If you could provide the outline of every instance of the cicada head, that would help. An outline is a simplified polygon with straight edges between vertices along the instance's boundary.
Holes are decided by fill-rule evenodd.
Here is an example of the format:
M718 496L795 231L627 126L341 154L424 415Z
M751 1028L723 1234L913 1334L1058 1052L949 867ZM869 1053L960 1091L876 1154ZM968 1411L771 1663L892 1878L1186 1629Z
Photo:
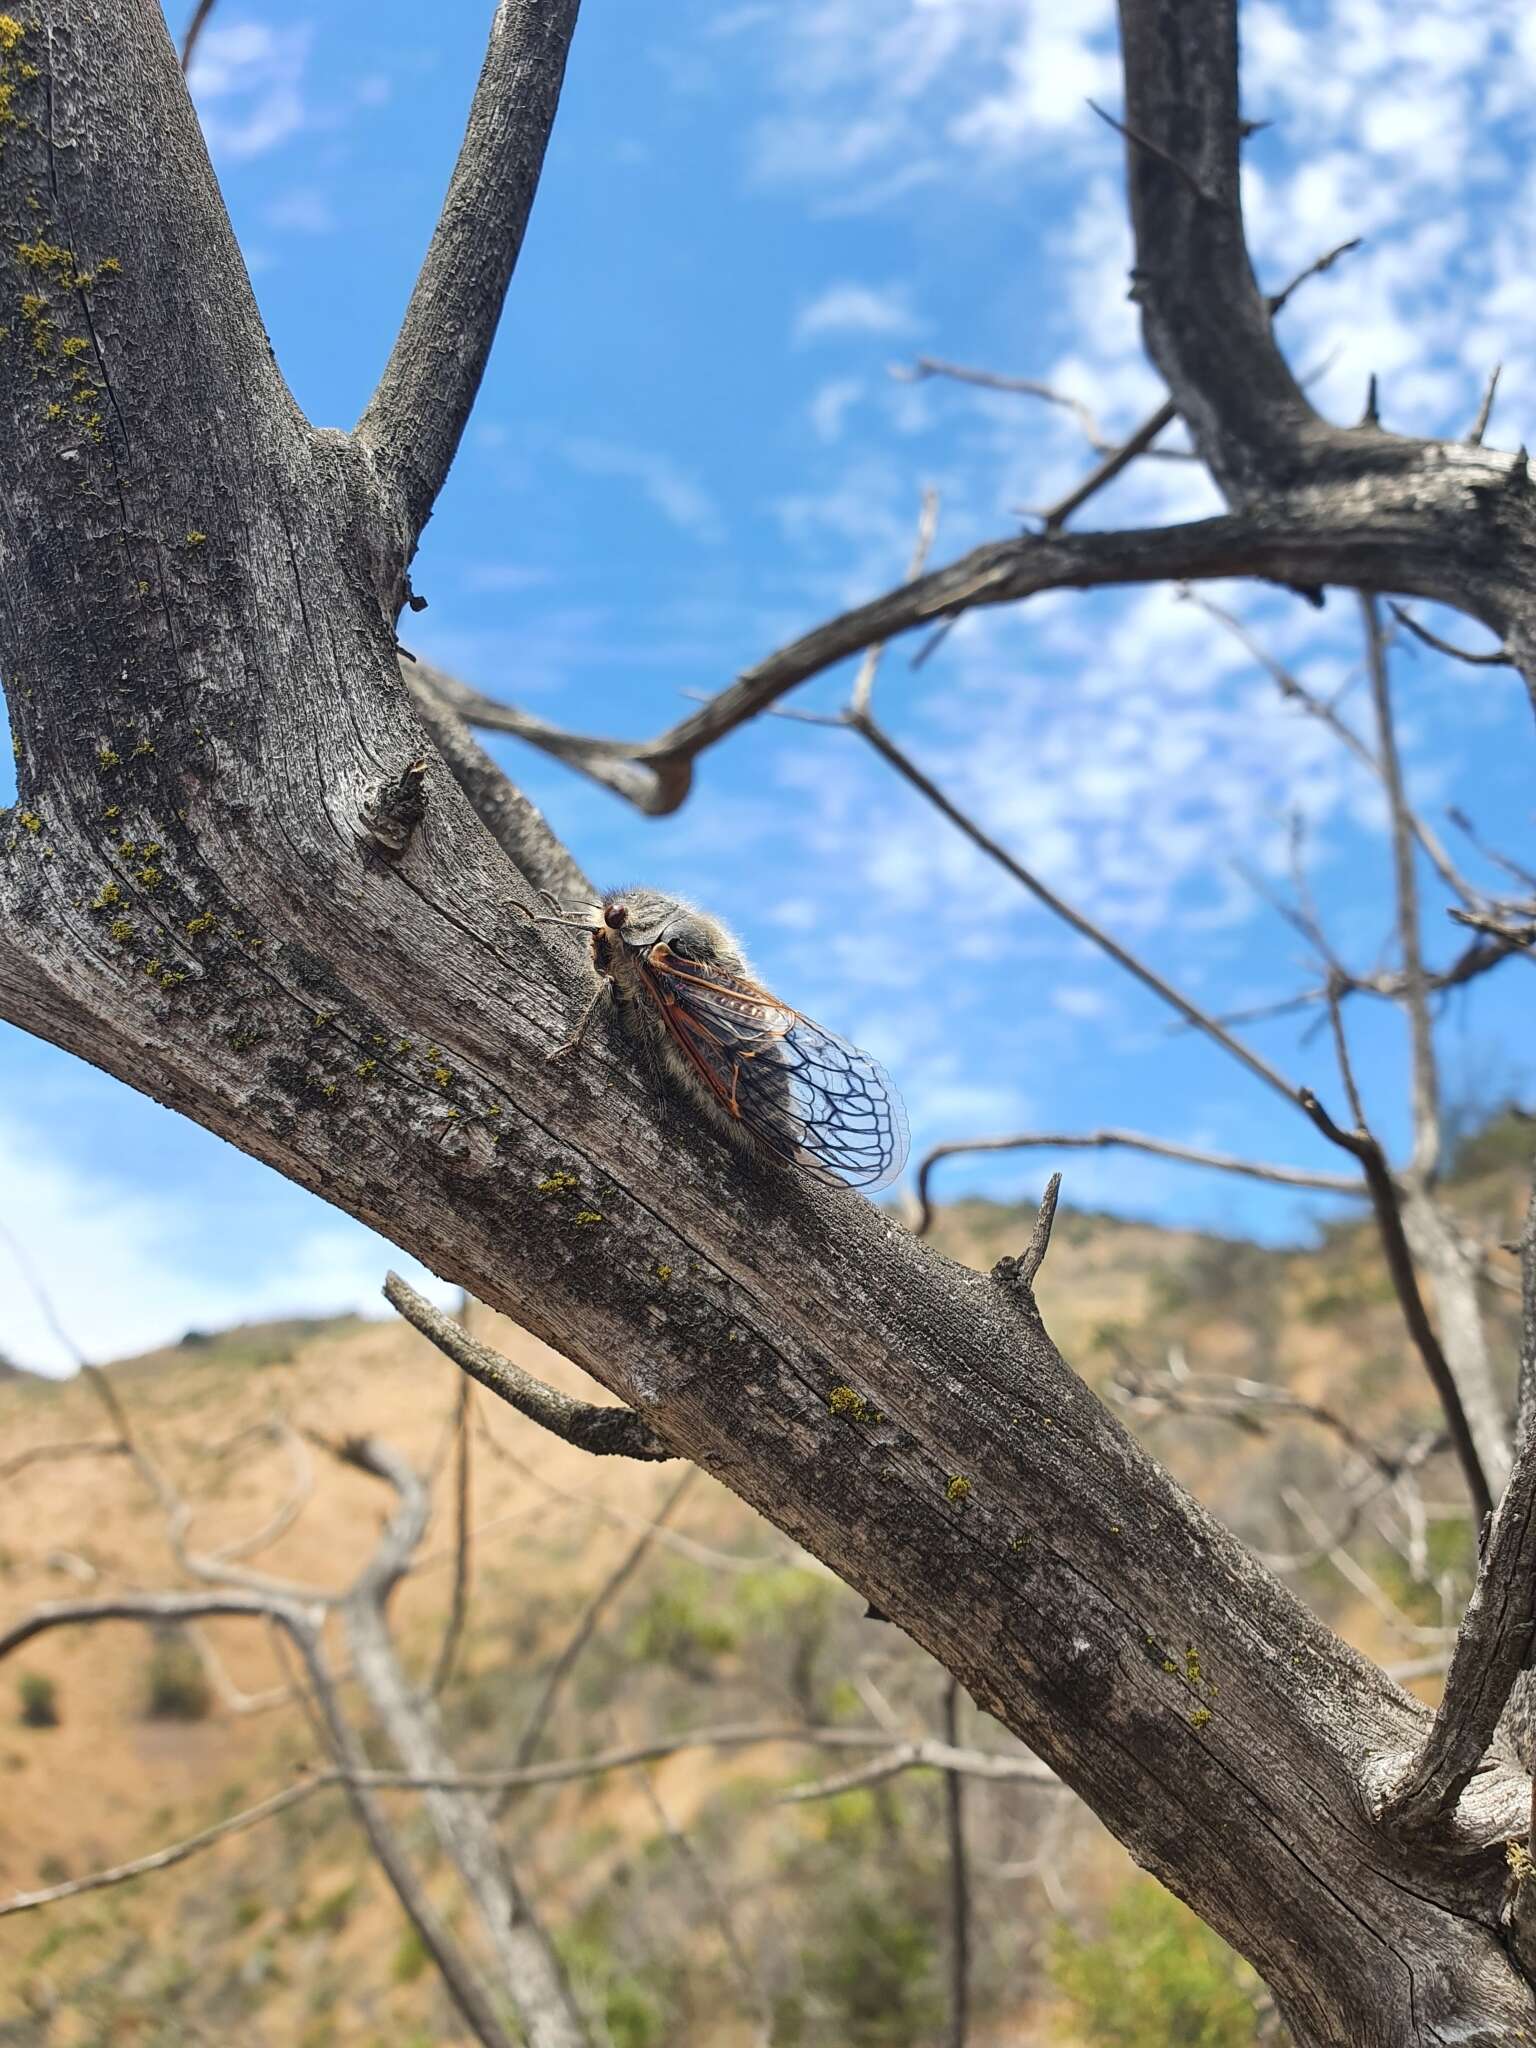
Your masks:
M593 962L599 972L615 982L622 993L632 993L639 985L639 968L659 945L679 959L742 977L750 973L740 946L725 925L682 899L644 887L609 892L603 899L592 935Z

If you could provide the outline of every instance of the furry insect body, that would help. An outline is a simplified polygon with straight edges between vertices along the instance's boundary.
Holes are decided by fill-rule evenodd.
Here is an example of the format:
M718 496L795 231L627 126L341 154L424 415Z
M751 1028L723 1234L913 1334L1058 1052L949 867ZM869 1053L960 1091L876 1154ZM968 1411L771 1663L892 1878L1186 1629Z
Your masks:
M739 943L720 921L678 898L647 888L609 893L598 908L598 923L587 925L600 990L610 992L662 1075L742 1145L818 1175L872 1188L889 1183L905 1163L908 1129L899 1099L882 1069L867 1055L780 1002L757 982Z

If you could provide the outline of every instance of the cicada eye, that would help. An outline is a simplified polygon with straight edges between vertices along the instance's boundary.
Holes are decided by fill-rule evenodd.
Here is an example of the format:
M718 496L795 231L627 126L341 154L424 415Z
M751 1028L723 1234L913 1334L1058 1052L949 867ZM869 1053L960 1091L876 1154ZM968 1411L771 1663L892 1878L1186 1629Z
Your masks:
M605 924L613 930L620 930L627 924L629 916L628 907L621 902L606 907L603 912Z

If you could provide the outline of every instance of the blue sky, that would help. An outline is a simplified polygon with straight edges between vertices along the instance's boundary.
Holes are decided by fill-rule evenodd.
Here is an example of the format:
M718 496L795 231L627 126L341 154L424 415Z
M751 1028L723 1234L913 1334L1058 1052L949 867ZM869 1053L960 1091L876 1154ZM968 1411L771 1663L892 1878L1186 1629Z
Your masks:
M1084 102L1119 103L1111 7L1102 0L671 0L586 0L542 187L480 406L413 573L431 608L403 627L408 643L479 687L574 727L646 736L818 618L901 577L925 483L942 493L936 560L1018 527L1017 507L1048 503L1092 460L1071 414L1033 401L892 376L919 351L1051 381L1124 430L1159 399L1127 300L1120 144ZM973 1133L1118 1125L1295 1165L1337 1165L1297 1114L1197 1039L987 866L849 735L768 719L706 756L687 807L651 822L534 753L498 750L597 878L681 889L732 920L775 990L881 1056L909 1102L915 1148ZM1387 862L1371 783L1208 618L1169 591L1060 595L968 619L920 671L889 650L876 704L895 734L1000 838L1206 1004L1236 1008L1290 993L1307 978L1299 940L1242 878L1245 867L1284 885L1292 814L1304 817L1309 877L1339 951L1365 968L1389 958ZM1463 433L1492 362L1506 366L1491 441L1536 443L1536 172L1522 118L1536 80L1536 23L1518 0L1478 8L1300 0L1245 8L1246 109L1275 123L1251 144L1246 202L1260 276L1271 287L1350 233L1366 246L1296 297L1282 333L1324 411L1355 419L1375 370L1389 427ZM380 369L452 164L492 5L221 0L193 84L279 361L315 422L350 426ZM88 1352L102 1357L242 1316L375 1305L387 1247L237 1152L49 1047L0 1026L0 1213ZM1531 860L1531 711L1517 679L1407 648L1394 658L1410 780L1428 815L1461 803L1494 841ZM1028 1195L1061 1163L1067 1201L1279 1238L1305 1230L1311 1200L1125 1155L1032 1156L949 1168L945 1189ZM1451 1095L1531 1091L1530 964L1515 962L1447 1007L1443 1043ZM1369 726L1353 600L1213 590L1357 724ZM1132 524L1216 509L1192 464L1149 462L1094 502L1082 524ZM1399 1020L1359 1003L1352 1019L1373 1113L1401 1139L1404 1059ZM0 1351L48 1370L65 1361L0 1251ZM1337 1099L1326 1044L1291 1022L1254 1028L1265 1055ZM835 708L846 671L799 693L804 709ZM1458 943L1429 887L1432 955Z

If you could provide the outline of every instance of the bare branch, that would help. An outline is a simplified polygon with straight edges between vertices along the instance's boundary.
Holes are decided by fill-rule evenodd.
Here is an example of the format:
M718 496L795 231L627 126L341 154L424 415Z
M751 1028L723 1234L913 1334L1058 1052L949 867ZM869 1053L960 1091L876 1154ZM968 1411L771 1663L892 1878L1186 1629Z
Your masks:
M376 1439L353 1439L342 1448L350 1462L384 1480L396 1493L397 1506L372 1556L340 1605L355 1671L390 1742L408 1771L421 1776L452 1773L452 1761L440 1739L431 1698L418 1696L407 1680L389 1629L386 1604L422 1540L431 1508L426 1482L403 1457ZM496 1840L487 1801L471 1798L460 1800L431 1788L424 1801L440 1844L463 1882L496 1960L501 1991L515 2003L516 2018L530 2048L588 2048L587 2035L555 1952ZM362 1760L346 1757L349 1776Z
M433 1696L439 1696L451 1679L461 1646L468 1613L472 1542L470 1515L473 1403L473 1382L466 1376L459 1380L455 1430L455 1513L454 1572L450 1610L429 1686ZM461 1298L459 1321L467 1332L470 1301L467 1291Z
M1309 1090L1305 1090L1301 1102L1321 1132L1360 1162L1367 1182L1391 1280L1407 1327L1439 1398L1476 1514L1480 1518L1492 1512L1493 1503L1489 1485L1458 1387L1425 1308L1404 1229L1397 1191L1380 1145L1362 1124L1354 1133L1341 1129ZM1359 1105L1350 1075L1347 1084Z
M1011 1293L1031 1313L1037 1313L1033 1289L1034 1282L1048 1252L1063 1175L1059 1171L1051 1175L1039 1205L1029 1244L1023 1253L1016 1257L1006 1256L998 1260L992 1270L992 1278Z
M1060 530L1070 516L1139 457L1150 452L1156 439L1177 417L1176 409L1170 399L1158 407L1117 447L1111 450L1081 482L1039 515L1045 534L1053 534Z
M545 1731L557 1699L574 1666L589 1643L604 1612L636 1572L668 1518L676 1510L699 1475L697 1467L689 1467L665 1499L652 1522L644 1528L620 1562L588 1601L577 1623L550 1668L515 1748L514 1762L519 1768L531 1762Z
M1422 1747L1382 1802L1382 1824L1406 1834L1432 1827L1449 1816L1489 1746L1517 1675L1531 1655L1536 1618L1532 1589L1536 1584L1536 1437L1527 1434L1487 1538L1477 1581L1457 1638L1442 1698Z
M1453 581L1430 545L1408 546L1401 521L1377 522L1342 487L1337 498L1270 502L1254 520L1230 516L1162 528L1023 536L985 544L954 562L838 616L767 657L685 719L652 741L628 742L567 732L459 685L452 685L452 707L473 723L511 731L655 816L674 812L688 795L695 758L808 679L873 645L976 607L1016 602L1048 590L1251 576L1309 590L1331 583L1414 590L1478 613L1495 602ZM1483 461L1507 469L1506 458L1487 455Z
M32 1892L23 1892L0 1900L0 1918L37 1909L175 1866L223 1839L246 1830L305 1801L319 1791L336 1788L342 1780L329 1772L295 1783L179 1841L126 1862Z
M447 196L384 374L358 423L355 438L372 461L397 526L398 573L402 576L448 472L481 381L536 191L577 17L578 0L499 0L483 67Z
M1403 1004L1408 1014L1412 1054L1412 1101L1414 1137L1411 1170L1421 1181L1434 1175L1441 1152L1439 1088L1432 1027L1426 999L1418 889L1410 815L1398 751L1384 638L1376 598L1363 591L1358 598L1365 635L1367 667L1377 725L1378 755L1388 801L1398 939L1404 970Z
M1536 872L1488 845L1483 839L1468 814L1458 807L1452 806L1447 809L1447 816L1482 856L1526 887L1536 890Z
M1068 925L1097 946L1192 1025L1214 1039L1261 1081L1291 1102L1300 1103L1302 1091L1148 966L1027 870L958 808L870 717L848 718L850 728L860 733L879 754L983 852Z
M185 30L179 53L180 63L184 73L189 70L199 40L218 0L197 0L197 4Z
M926 564L936 534L939 504L938 492L931 485L923 490L918 525L907 573L908 582L920 575ZM854 713L861 713L867 710L884 643L877 643L867 649L856 674L850 702Z
M713 1878L705 1858L674 1819L662 1799L649 1772L642 1768L637 1774L649 1805L680 1861L688 1868L705 1911L715 1923L744 1999L754 2015L758 2048L772 2048L774 2030L772 2005L738 1933L728 1902Z
M1401 624L1416 638L1435 651L1473 666L1492 667L1510 667L1516 665L1513 656L1503 647L1490 651L1477 651L1465 649L1445 640L1420 623L1405 607L1395 601L1390 603L1390 609Z
M1014 1757L991 1752L961 1749L927 1738L896 1744L868 1765L794 1789L780 1796L779 1804L804 1803L876 1783L915 1769L933 1769L998 1782L1020 1782L1053 1789L1067 1789L1051 1769L1034 1757Z
M555 1435L595 1456L613 1455L658 1462L678 1455L662 1442L638 1414L626 1408L580 1402L541 1383L512 1362L476 1340L391 1272L384 1283L384 1296L399 1313L459 1367L495 1395Z
M1520 1244L1522 1311L1522 1329L1518 1381L1517 1440L1523 1456L1527 1444L1536 1438L1536 1178L1533 1183Z
M1129 1131L1108 1129L1091 1133L1065 1134L1030 1133L952 1141L933 1147L919 1164L917 1185L920 1215L915 1234L924 1236L933 1224L934 1208L929 1186L934 1169L945 1159L968 1154L1025 1149L1086 1149L1125 1148L1270 1183L1359 1197L1368 1193L1359 1176L1310 1171L1254 1161L1186 1146Z
M948 2034L950 2048L968 2048L970 2000L970 1888L964 1818L964 1776L959 1771L946 1771L944 1784L949 1887L950 1987ZM944 1738L947 1746L958 1751L961 1689L958 1681L950 1676L944 1690Z
M1503 365L1495 365L1487 381L1477 415L1466 437L1467 446L1478 446L1482 443L1489 424Z
M1331 704L1308 690L1291 671L1277 661L1237 616L1193 589L1184 589L1178 594L1221 624L1268 673L1283 697L1326 726L1374 777L1383 777L1382 761ZM1408 814L1411 828L1442 879L1466 906L1476 906L1486 898L1458 873L1439 837L1415 811Z
M0 1482L9 1481L33 1464L81 1457L122 1456L127 1448L117 1439L77 1439L33 1446L0 1463Z
M1133 292L1142 306L1145 344L1229 503L1248 503L1261 484L1295 477L1299 443L1317 418L1274 340L1272 315L1255 282L1244 235L1239 178L1241 123L1238 99L1236 0L1202 0L1170 11L1155 0L1120 0L1127 126L1137 141L1127 154L1127 182L1136 252ZM1168 175L1165 159L1179 163L1178 175Z

